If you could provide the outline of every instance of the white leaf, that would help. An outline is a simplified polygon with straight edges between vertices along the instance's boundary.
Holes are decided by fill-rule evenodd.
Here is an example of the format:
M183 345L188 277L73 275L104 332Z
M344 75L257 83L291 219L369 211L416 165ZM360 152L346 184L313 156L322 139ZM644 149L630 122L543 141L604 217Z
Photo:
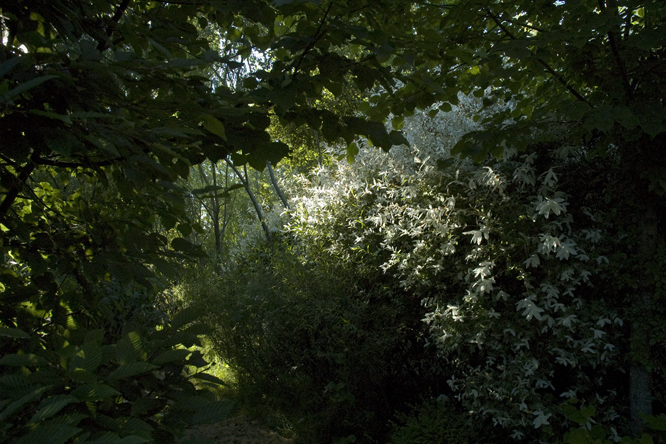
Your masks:
M571 327L573 322L575 322L577 318L577 316L573 314L572 314L560 319L559 322L562 325L566 327Z
M550 168L546 174L546 178L545 178L543 183L547 186L551 187L555 187L557 183L558 179L552 168Z
M533 422L534 428L538 428L542 425L548 425L550 424L548 420L552 415L553 414L545 414L541 411L539 410L532 413L536 416L536 417Z
M528 321L534 318L538 320L542 320L541 313L545 311L537 305L531 300L524 299L525 303L523 304L524 308L522 315L525 316Z
M471 234L472 236L470 243L475 243L478 245L480 245L483 239L483 235L482 230L471 230L473 231L469 231L462 233L465 234Z
M546 197L539 200L536 206L536 211L541 215L548 219L551 212L557 215L559 215L567 210L564 209L566 204L562 198L550 198Z
M528 268L532 267L534 268L539 266L540 264L540 260L539 255L535 253L526 260L524 262L525 267Z

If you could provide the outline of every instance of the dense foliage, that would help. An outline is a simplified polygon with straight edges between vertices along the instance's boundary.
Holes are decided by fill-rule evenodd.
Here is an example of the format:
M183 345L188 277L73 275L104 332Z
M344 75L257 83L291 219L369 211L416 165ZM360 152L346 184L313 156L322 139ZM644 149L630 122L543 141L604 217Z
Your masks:
M420 404L390 439L409 440L411 431L442 421L474 440L464 429L471 419L509 430L515 440L589 442L664 426L648 414L664 410L664 304L666 145L666 3L652 0L438 0L407 2L400 0L99 1L19 0L0 5L0 340L0 440L26 442L48 436L55 442L144 442L175 439L187 418L217 419L228 408L190 383L188 371L206 366L194 347L205 330L179 318L174 293L205 304L217 353L237 370L240 390L300 422L303 441L387 439L391 415ZM281 174L305 173L278 184L271 166L292 154ZM260 226L268 245L247 235ZM451 404L433 403L437 395L448 395ZM268 177L247 171L268 169Z

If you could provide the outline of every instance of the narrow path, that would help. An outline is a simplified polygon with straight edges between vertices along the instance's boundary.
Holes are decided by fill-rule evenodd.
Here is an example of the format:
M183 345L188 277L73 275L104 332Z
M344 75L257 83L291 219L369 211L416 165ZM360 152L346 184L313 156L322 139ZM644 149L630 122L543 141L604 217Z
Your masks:
M293 440L285 438L276 432L271 430L264 424L260 421L244 416L233 417L219 423L202 425L198 426L187 431L181 442L201 440L210 440L217 444L291 444Z

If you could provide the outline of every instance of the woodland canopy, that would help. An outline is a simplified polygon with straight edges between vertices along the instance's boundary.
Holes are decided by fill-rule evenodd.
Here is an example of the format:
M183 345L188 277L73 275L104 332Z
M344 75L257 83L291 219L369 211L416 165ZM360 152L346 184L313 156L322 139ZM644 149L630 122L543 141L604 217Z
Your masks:
M286 422L299 442L503 442L508 439L529 442L659 442L666 427L666 311L666 211L666 3L656 0L182 0L13 0L0 6L0 442L99 443L175 442L184 429L260 405ZM229 379L208 363L218 361L234 375Z

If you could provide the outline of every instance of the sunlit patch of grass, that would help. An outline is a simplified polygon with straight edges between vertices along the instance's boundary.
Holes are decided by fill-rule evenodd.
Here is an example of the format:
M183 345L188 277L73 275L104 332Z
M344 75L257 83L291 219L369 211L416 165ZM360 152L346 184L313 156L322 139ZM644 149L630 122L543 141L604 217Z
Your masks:
M233 399L237 398L237 378L235 373L227 363L219 359L214 352L211 345L209 345L204 337L202 347L194 347L203 354L204 358L210 364L204 372L221 380L224 383L216 385L203 381L195 383L200 389L205 387L209 390L213 391L219 398Z

